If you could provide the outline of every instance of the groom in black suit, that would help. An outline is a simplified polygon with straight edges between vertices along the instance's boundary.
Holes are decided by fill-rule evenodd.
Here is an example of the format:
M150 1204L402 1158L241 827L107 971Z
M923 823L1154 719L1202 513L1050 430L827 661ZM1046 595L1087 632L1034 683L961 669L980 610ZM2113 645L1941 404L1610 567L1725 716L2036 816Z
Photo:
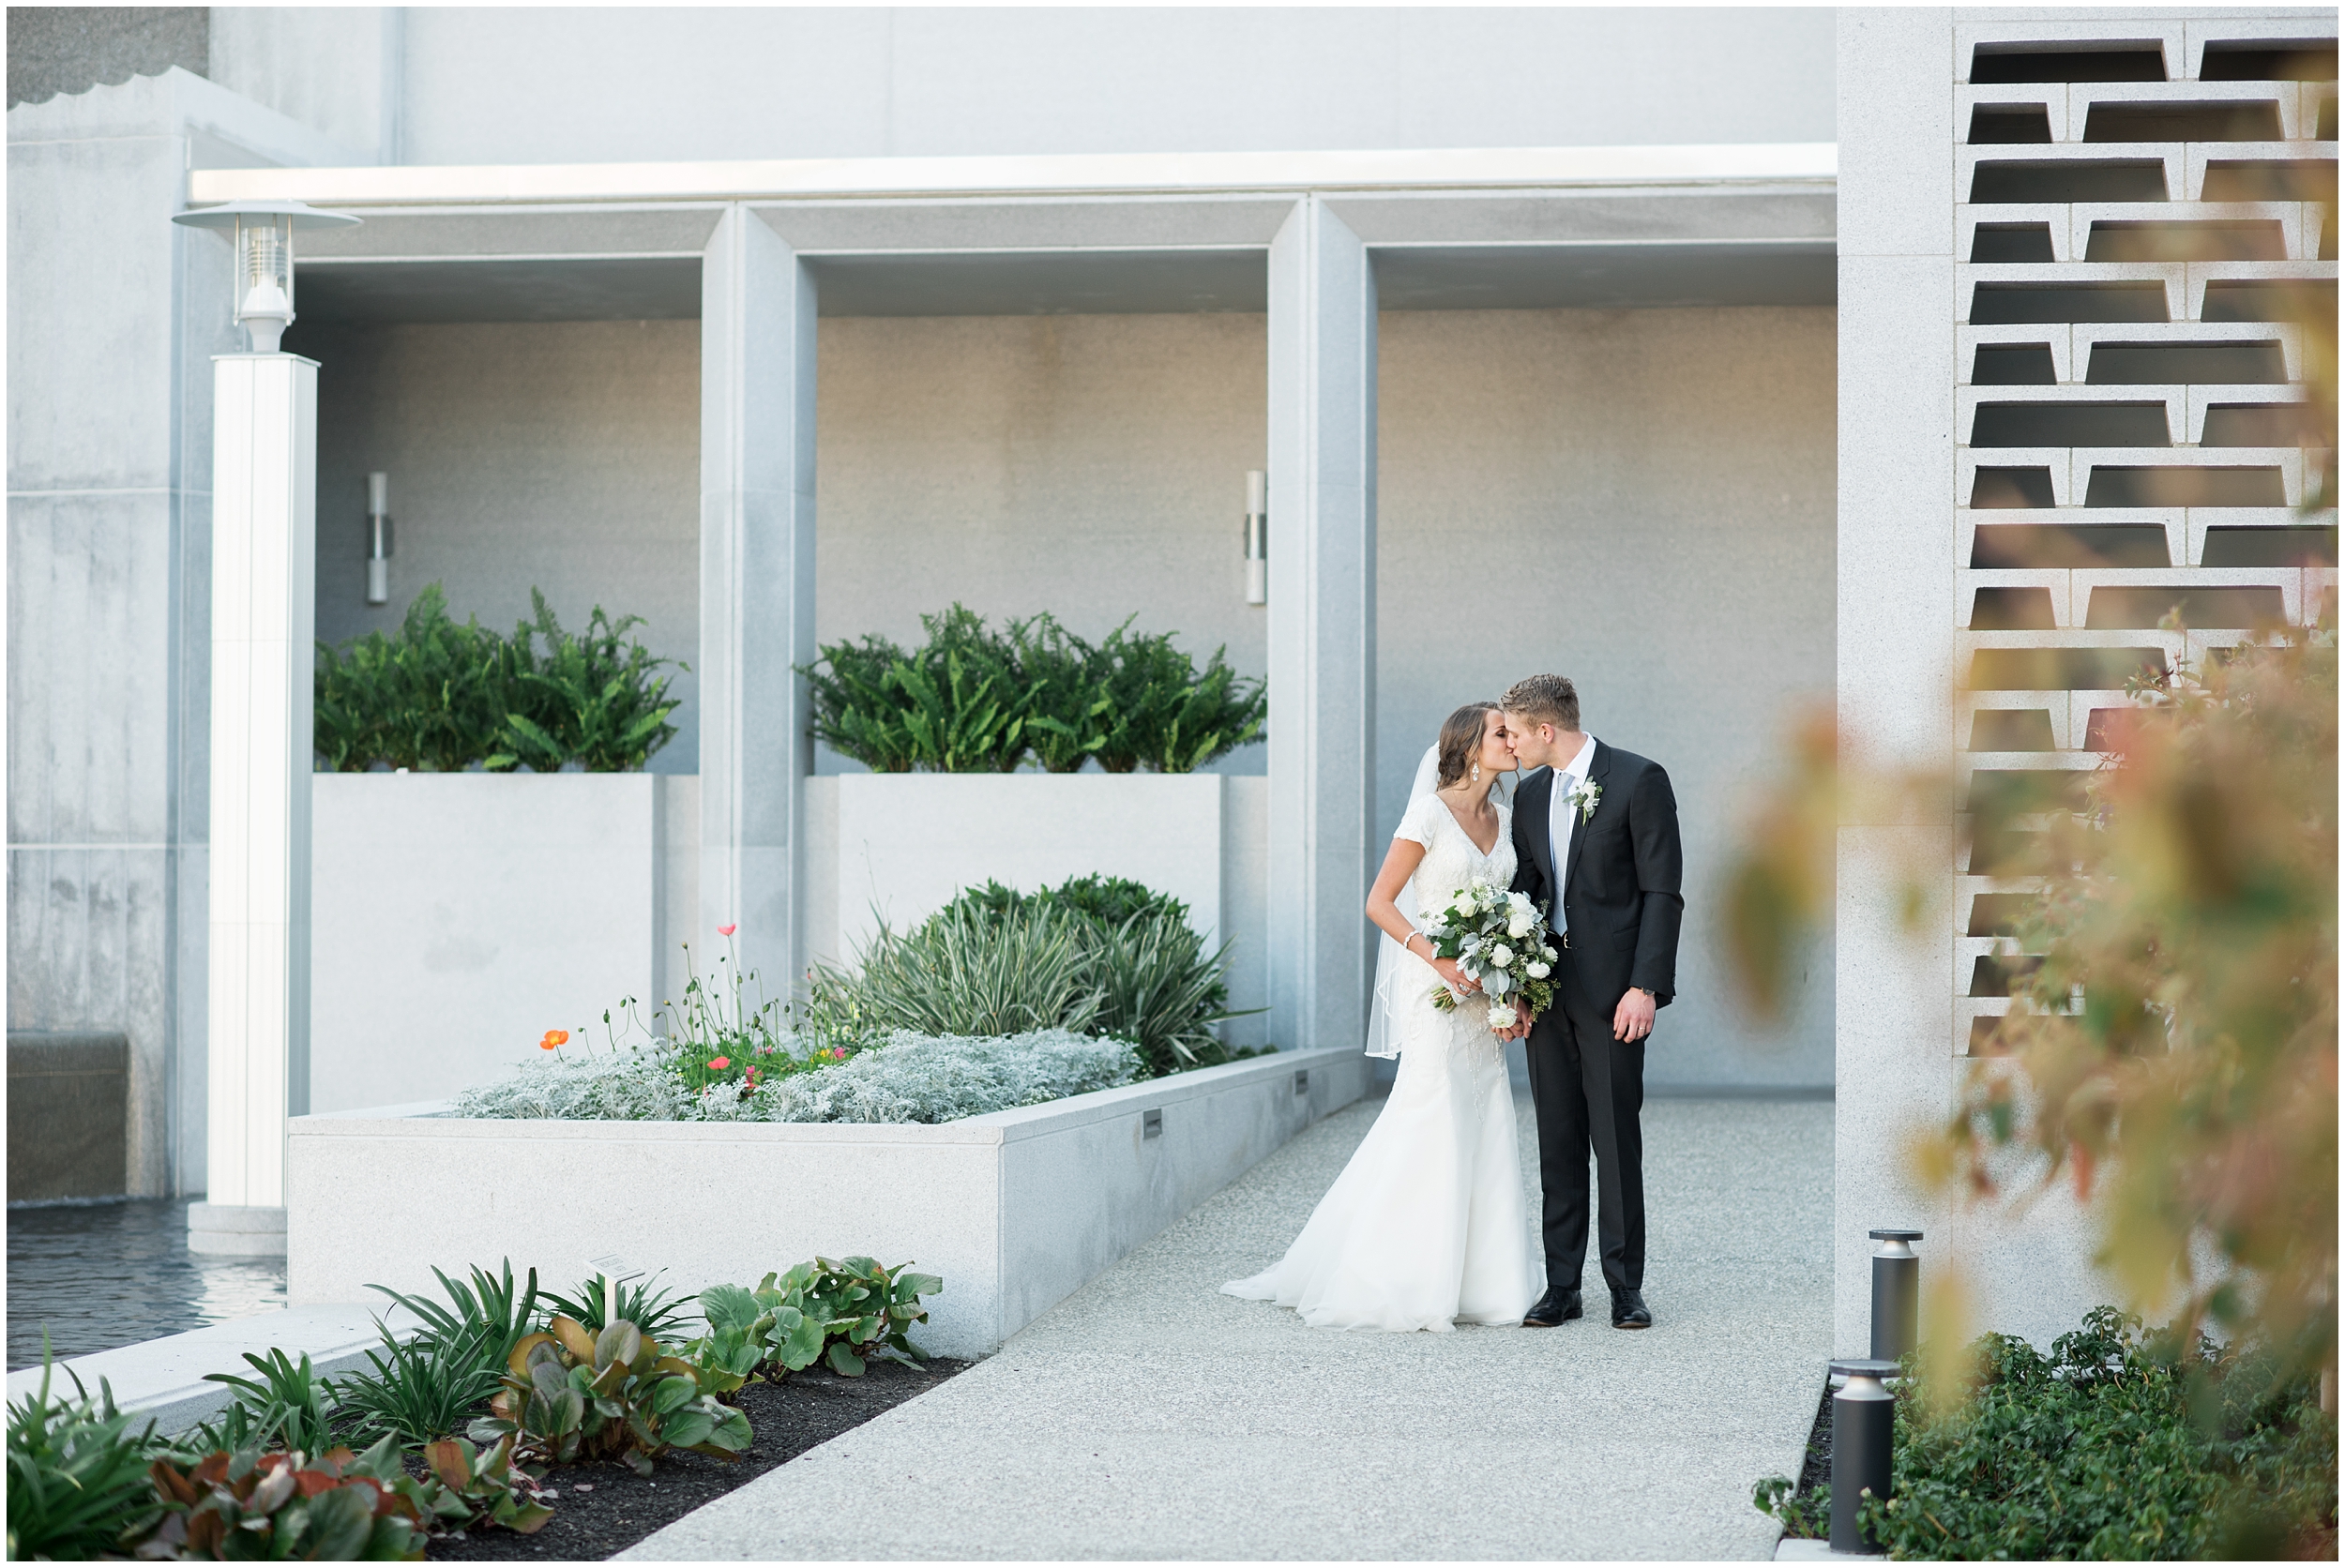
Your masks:
M1597 1165L1599 1256L1616 1329L1643 1329L1653 1322L1642 1294L1645 1244L1641 1126L1644 1046L1658 1009L1673 999L1675 957L1683 914L1682 853L1674 796L1661 766L1582 733L1576 690L1567 677L1538 674L1518 683L1501 701L1519 762L1534 769L1516 789L1512 828L1519 869L1512 887L1548 904L1550 926L1561 934L1554 1004L1528 1027L1527 1058L1539 1142L1547 1289L1525 1317L1525 1326L1549 1327L1583 1316L1581 1284L1588 1230L1588 1161L1592 1146Z

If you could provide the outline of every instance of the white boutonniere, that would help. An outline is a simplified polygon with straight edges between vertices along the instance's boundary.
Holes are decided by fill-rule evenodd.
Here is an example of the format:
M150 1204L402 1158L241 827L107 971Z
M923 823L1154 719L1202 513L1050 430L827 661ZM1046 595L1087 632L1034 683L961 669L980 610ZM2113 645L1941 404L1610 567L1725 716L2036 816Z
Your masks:
M1567 803L1579 810L1583 825L1590 821L1602 794L1603 786L1589 779L1583 778L1575 783L1566 794Z

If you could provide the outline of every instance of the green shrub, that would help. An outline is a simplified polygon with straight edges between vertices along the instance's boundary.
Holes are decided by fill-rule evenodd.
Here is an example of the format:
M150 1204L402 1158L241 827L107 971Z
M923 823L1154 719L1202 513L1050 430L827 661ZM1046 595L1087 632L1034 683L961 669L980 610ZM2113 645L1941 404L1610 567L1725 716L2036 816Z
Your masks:
M1228 946L1209 955L1191 927L1185 902L1128 879L1093 875L1025 895L993 882L964 891L922 927L901 940L883 935L882 974L890 979L910 972L915 986L939 927L951 927L956 947L970 945L972 937L996 943L1003 959L1013 961L1035 920L1067 917L1097 1005L1082 1022L1070 1016L1059 1025L1134 1041L1151 1077L1234 1059L1212 1026L1248 1013L1230 1010L1224 968ZM817 987L852 989L869 1011L885 1012L878 998L897 999L901 988L884 984L876 992L837 974L817 974ZM867 954L865 978L873 972Z
M776 1380L822 1360L841 1376L862 1376L869 1359L883 1356L917 1364L927 1357L908 1337L911 1327L929 1319L919 1298L943 1291L941 1277L911 1272L909 1263L889 1269L864 1256L839 1260L819 1258L782 1274L768 1274L755 1290L731 1286L714 1287L702 1294L711 1335L690 1348L703 1357L737 1346L748 1373Z
M1106 734L1096 754L1106 772L1127 773L1142 767L1160 773L1189 773L1262 736L1267 714L1266 684L1241 678L1226 662L1225 649L1217 649L1203 672L1197 671L1188 655L1174 647L1170 636L1128 636L1128 620L1097 651L1097 667L1107 696Z
M599 605L593 607L586 633L575 636L564 630L539 591L532 587L533 617L517 625L513 638L499 650L503 699L507 707L497 753L485 760L491 767L525 763L539 771L554 771L574 761L590 772L634 771L677 732L669 716L681 701L666 697L670 677L658 672L673 661L655 657L639 641L622 641L643 618L626 614L613 623ZM538 637L547 644L541 655L536 646Z
M185 1472L169 1459L157 1460L152 1475L166 1513L138 1555L173 1560L415 1560L423 1557L427 1537L416 1490L387 1439L361 1455L339 1447L311 1460L300 1452L215 1451Z
M666 1350L655 1338L622 1318L595 1334L566 1314L555 1313L544 1331L524 1337L508 1359L502 1390L470 1432L474 1441L492 1443L510 1439L514 1455L527 1463L566 1464L599 1458L620 1458L640 1474L650 1474L654 1460L676 1448L728 1460L737 1459L753 1439L746 1415L719 1402L699 1366Z
M8 1407L8 1544L9 1559L92 1560L119 1550L126 1535L143 1532L161 1512L147 1473L157 1445L151 1421L141 1425L114 1408L110 1389L102 1382L98 1397L91 1398L76 1379L74 1399L51 1398L52 1365L46 1360L38 1390Z
M529 1269L524 1283L517 1286L508 1258L495 1276L476 1265L470 1270L469 1284L456 1280L436 1267L432 1270L452 1305L445 1305L430 1297L400 1292L381 1285L368 1286L416 1318L424 1326L416 1338L448 1346L477 1344L482 1364L500 1370L514 1346L538 1325L540 1294L536 1269Z
M991 1037L1060 1028L1084 1032L1094 1023L1106 999L1096 980L1085 924L1062 911L1039 906L993 916L953 908L942 911L905 934L883 928L860 955L860 971L853 976L823 965L811 972L814 990L854 991L864 1013L895 1028L930 1035Z
M634 1324L644 1334L658 1339L672 1337L684 1324L695 1297L655 1288L655 1281L641 1275L624 1275L615 1281L617 1299L615 1318ZM607 1326L606 1284L599 1274L580 1283L573 1297L549 1291L546 1298L551 1307L577 1319L591 1332L598 1334Z
M460 1339L423 1335L405 1340L378 1323L383 1349L366 1352L371 1368L331 1380L337 1420L347 1424L356 1440L368 1441L386 1438L405 1448L418 1448L462 1430L478 1408L499 1390L497 1365L488 1355L495 1341L486 1331Z
M982 618L957 603L942 615L923 615L928 642L910 652L877 635L824 647L815 664L801 668L810 683L813 736L875 771L1008 772L1029 759L1049 772L1073 772L1095 756L1107 771L1190 772L1261 736L1267 710L1265 685L1238 676L1218 648L1202 672L1167 635L1133 635L1127 621L1095 648L1045 613L992 632Z
M2336 1529L2337 1428L2307 1379L2275 1379L2273 1364L2254 1352L2220 1351L2204 1339L2189 1349L2141 1330L2140 1320L2102 1306L2044 1357L2023 1340L1989 1334L1976 1344L1977 1386L1942 1410L1918 1375L1897 1384L1893 1499L1865 1503L1867 1524L1893 1557L1909 1559L2099 1560L2295 1555ZM1761 1482L1753 1500L1797 1534L1822 1535L1828 1529L1829 1487L1801 1499L1783 1477Z
M216 1421L202 1423L194 1430L202 1449L249 1451L282 1448L320 1454L336 1445L332 1383L315 1373L306 1352L295 1363L280 1349L271 1349L265 1357L248 1352L242 1357L259 1375L257 1379L224 1373L206 1374L204 1380L220 1383L234 1392L230 1403Z
M376 631L335 649L320 641L314 686L314 746L321 771L365 771L376 762L420 771L457 771L500 751L496 737L505 721L498 639L472 619L460 626L449 618L441 586L433 582L411 603L395 640Z
M642 619L624 615L614 622L597 605L582 636L565 631L538 590L532 588L533 616L519 623L511 639L501 639L471 619L460 626L448 615L442 587L434 582L411 603L396 638L375 632L335 648L320 642L314 687L314 746L319 771L365 771L377 763L420 771L458 771L477 764L494 771L521 764L550 772L574 762L592 772L638 769L676 732L669 717L681 701L667 695L669 664L626 636Z

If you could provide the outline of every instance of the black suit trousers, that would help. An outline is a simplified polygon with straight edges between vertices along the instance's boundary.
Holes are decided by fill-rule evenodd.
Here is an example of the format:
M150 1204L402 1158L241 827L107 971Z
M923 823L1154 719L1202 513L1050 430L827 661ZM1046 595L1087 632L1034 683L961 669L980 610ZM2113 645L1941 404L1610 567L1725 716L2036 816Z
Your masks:
M1614 1038L1612 1021L1620 996L1597 997L1583 984L1576 956L1568 947L1560 957L1556 1003L1535 1022L1525 1047L1540 1150L1543 1206L1541 1230L1549 1286L1579 1289L1586 1253L1589 1213L1588 1173L1591 1150L1596 1164L1598 1241L1601 1272L1611 1290L1641 1289L1645 1254L1641 1126L1644 1042L1626 1043Z

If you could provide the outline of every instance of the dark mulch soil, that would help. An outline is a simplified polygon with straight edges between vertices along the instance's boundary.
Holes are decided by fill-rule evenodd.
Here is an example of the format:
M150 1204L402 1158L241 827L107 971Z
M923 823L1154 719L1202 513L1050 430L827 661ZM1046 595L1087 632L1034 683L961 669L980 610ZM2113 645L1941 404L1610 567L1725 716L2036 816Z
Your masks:
M1800 1498L1808 1497L1829 1483L1831 1475L1833 1425L1832 1391L1828 1379L1820 1398L1818 1410L1807 1444L1796 1492Z
M531 1536L495 1529L433 1540L427 1554L430 1560L599 1560L610 1557L687 1514L810 1449L933 1387L972 1364L937 1358L919 1369L890 1362L873 1362L861 1378L850 1379L814 1368L791 1375L783 1385L753 1384L742 1390L738 1401L752 1425L753 1443L740 1460L730 1463L692 1453L660 1460L649 1480L616 1463L586 1464L550 1470L546 1478L555 1516Z

